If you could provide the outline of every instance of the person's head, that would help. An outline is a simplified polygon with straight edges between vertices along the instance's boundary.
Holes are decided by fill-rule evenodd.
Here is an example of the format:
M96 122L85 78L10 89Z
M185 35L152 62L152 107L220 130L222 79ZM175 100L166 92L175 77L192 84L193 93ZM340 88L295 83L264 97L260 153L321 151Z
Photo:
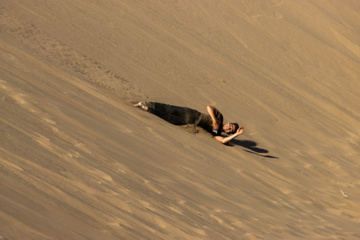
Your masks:
M236 123L232 123L228 122L227 124L223 125L223 129L225 133L226 132L228 134L232 134L236 132L239 127L240 126Z

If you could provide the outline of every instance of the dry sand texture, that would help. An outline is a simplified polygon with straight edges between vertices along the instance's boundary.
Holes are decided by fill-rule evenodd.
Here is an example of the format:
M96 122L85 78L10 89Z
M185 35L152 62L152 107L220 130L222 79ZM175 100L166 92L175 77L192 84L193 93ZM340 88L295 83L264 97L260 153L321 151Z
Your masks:
M1 0L0 6L0 239L217 239L360 239L360 233L360 80L360 4L358 0L238 1L201 0L197 1L73 0ZM193 134L132 106L131 101L152 100L194 108L204 112L208 104L215 106L223 113L226 121L237 121L245 126L245 133L229 146L223 146L203 132Z

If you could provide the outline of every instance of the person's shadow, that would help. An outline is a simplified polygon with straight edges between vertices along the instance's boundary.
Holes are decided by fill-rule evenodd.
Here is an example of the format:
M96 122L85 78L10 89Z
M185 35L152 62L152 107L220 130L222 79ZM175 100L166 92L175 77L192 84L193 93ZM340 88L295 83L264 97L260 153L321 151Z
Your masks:
M272 156L267 154L269 151L265 149L259 148L258 149L257 144L255 141L245 140L240 140L234 139L227 145L231 146L236 145L246 148L244 151L263 157L270 158L274 158L278 159L278 157Z

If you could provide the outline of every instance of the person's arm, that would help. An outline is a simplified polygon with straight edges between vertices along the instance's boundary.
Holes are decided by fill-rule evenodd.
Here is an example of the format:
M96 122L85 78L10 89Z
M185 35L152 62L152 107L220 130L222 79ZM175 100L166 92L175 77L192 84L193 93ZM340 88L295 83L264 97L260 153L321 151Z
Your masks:
M217 122L214 110L215 109L211 106L207 106L207 111L209 114L212 120L213 125L213 129L216 130L220 129L219 128L219 124Z
M244 132L244 127L242 126L236 131L237 132L227 137L217 136L215 136L215 139L220 142L224 144L229 142L235 138L240 135Z

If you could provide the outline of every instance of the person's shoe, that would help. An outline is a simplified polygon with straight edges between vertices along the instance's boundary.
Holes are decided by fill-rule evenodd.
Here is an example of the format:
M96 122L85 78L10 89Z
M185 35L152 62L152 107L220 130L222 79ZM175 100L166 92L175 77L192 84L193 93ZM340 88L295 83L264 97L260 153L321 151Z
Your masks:
M148 108L144 103L140 101L140 102L134 105L136 107L138 107L145 111L149 110L148 109Z

